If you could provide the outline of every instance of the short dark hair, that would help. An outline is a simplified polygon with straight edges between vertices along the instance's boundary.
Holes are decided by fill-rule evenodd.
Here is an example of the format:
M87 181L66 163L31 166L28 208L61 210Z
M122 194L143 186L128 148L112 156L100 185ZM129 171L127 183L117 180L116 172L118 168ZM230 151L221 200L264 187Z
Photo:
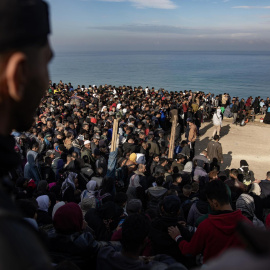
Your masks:
M126 194L127 193L122 192L118 192L118 194L117 192L114 198L114 201L117 205L121 207L124 203L126 203L128 198Z
M226 186L222 181L216 180L211 182L206 185L205 192L207 199L212 200L214 199L219 202L220 205L225 205L230 203L230 200L227 187Z
M220 136L219 138L219 135L216 134L214 137L214 140L219 140Z
M134 214L129 216L125 219L125 220L122 226L122 240L121 242L124 250L130 252L136 252L143 243L145 239L148 235L150 230L150 226L149 221L144 215L140 214Z
M159 176L157 177L155 183L156 181L157 186L162 186L162 185L164 181L164 177L163 176Z
M39 148L39 144L36 142L35 141L32 145L31 149L35 148Z
M16 203L21 212L23 216L23 217L28 218L34 218L34 217L37 212L38 207L36 203L32 200L26 199L20 199L19 201L18 199Z
M237 169L231 169L230 172L231 175L232 173L235 177L239 177L238 176L239 173Z

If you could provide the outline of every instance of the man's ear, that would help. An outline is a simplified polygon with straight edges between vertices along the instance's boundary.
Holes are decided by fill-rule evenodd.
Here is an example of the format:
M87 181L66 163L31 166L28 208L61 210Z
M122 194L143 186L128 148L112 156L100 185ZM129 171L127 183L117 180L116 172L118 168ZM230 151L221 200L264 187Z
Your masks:
M26 70L26 63L27 59L25 54L21 52L14 52L10 57L7 63L6 68L6 81L8 89L8 93L11 98L15 101L17 102L21 100L24 94L25 88L25 84L27 80L26 75L27 77Z

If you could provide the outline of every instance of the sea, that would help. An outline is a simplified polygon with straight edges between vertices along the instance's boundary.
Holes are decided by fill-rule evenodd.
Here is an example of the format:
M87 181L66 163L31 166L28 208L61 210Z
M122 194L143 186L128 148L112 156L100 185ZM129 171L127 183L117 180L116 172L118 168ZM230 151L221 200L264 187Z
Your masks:
M250 96L254 97L259 96L264 99L270 95L270 52L249 52L229 51L225 52L179 51L141 51L107 52L57 52L49 67L50 71L50 77L53 82L57 83L61 80L66 83L71 82L74 87L84 85L87 87L90 85L102 85L106 84L115 86L126 85L130 86L155 87L155 89L163 88L169 91L179 91L188 90L209 92L215 94L228 93L233 97L246 98Z

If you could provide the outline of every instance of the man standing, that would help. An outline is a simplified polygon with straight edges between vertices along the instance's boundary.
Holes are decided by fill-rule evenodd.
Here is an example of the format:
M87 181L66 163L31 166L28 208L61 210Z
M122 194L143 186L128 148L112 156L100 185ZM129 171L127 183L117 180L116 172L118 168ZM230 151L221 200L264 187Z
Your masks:
M197 136L197 128L195 124L194 125L193 120L189 119L187 119L188 124L189 126L188 143L190 147L190 160L192 160L194 156L195 152L195 144Z
M246 220L244 221L250 222L247 218L243 216L240 210L235 211L231 208L230 201L226 185L221 181L212 181L207 186L205 191L207 199L211 208L212 212L198 227L190 242L184 241L177 227L169 227L168 230L170 236L178 243L181 253L185 255L191 255L195 256L199 254L203 254L204 263L218 256L226 250L230 248L244 248L244 244L236 233L236 227L239 221Z
M233 123L231 124L236 124L236 122L238 111L238 104L236 104L240 102L233 100L232 102L233 104L231 108L231 112L233 113Z
M217 135L214 136L214 141L210 141L207 146L207 153L208 157L210 160L210 162L212 162L214 158L218 161L219 165L221 163L223 163L223 159L222 146L220 142L219 144L219 136Z
M48 64L52 56L52 52L49 45L47 37L50 32L48 17L48 7L46 3L41 0L0 0L0 7L0 114L0 207L0 246L1 250L0 259L2 269L51 269L51 265L47 255L38 238L36 233L31 230L31 226L26 224L21 220L20 215L5 190L11 185L11 180L9 176L9 171L18 166L20 159L14 150L15 143L14 138L9 135L14 128L19 132L28 130L32 125L34 115L42 97L45 93L48 83Z

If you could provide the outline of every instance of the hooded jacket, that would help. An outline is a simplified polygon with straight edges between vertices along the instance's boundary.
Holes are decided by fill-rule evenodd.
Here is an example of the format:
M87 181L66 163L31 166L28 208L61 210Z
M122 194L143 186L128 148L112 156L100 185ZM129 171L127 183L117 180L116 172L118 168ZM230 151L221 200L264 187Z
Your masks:
M190 242L184 240L180 241L179 246L180 251L185 255L191 255L195 256L203 252L204 259L204 263L205 262L216 257L229 248L244 248L244 245L241 241L236 232L236 227L239 221L244 220L250 222L247 218L243 216L240 210L232 212L227 212L220 214L215 215L211 215L199 225L197 230L193 236Z

